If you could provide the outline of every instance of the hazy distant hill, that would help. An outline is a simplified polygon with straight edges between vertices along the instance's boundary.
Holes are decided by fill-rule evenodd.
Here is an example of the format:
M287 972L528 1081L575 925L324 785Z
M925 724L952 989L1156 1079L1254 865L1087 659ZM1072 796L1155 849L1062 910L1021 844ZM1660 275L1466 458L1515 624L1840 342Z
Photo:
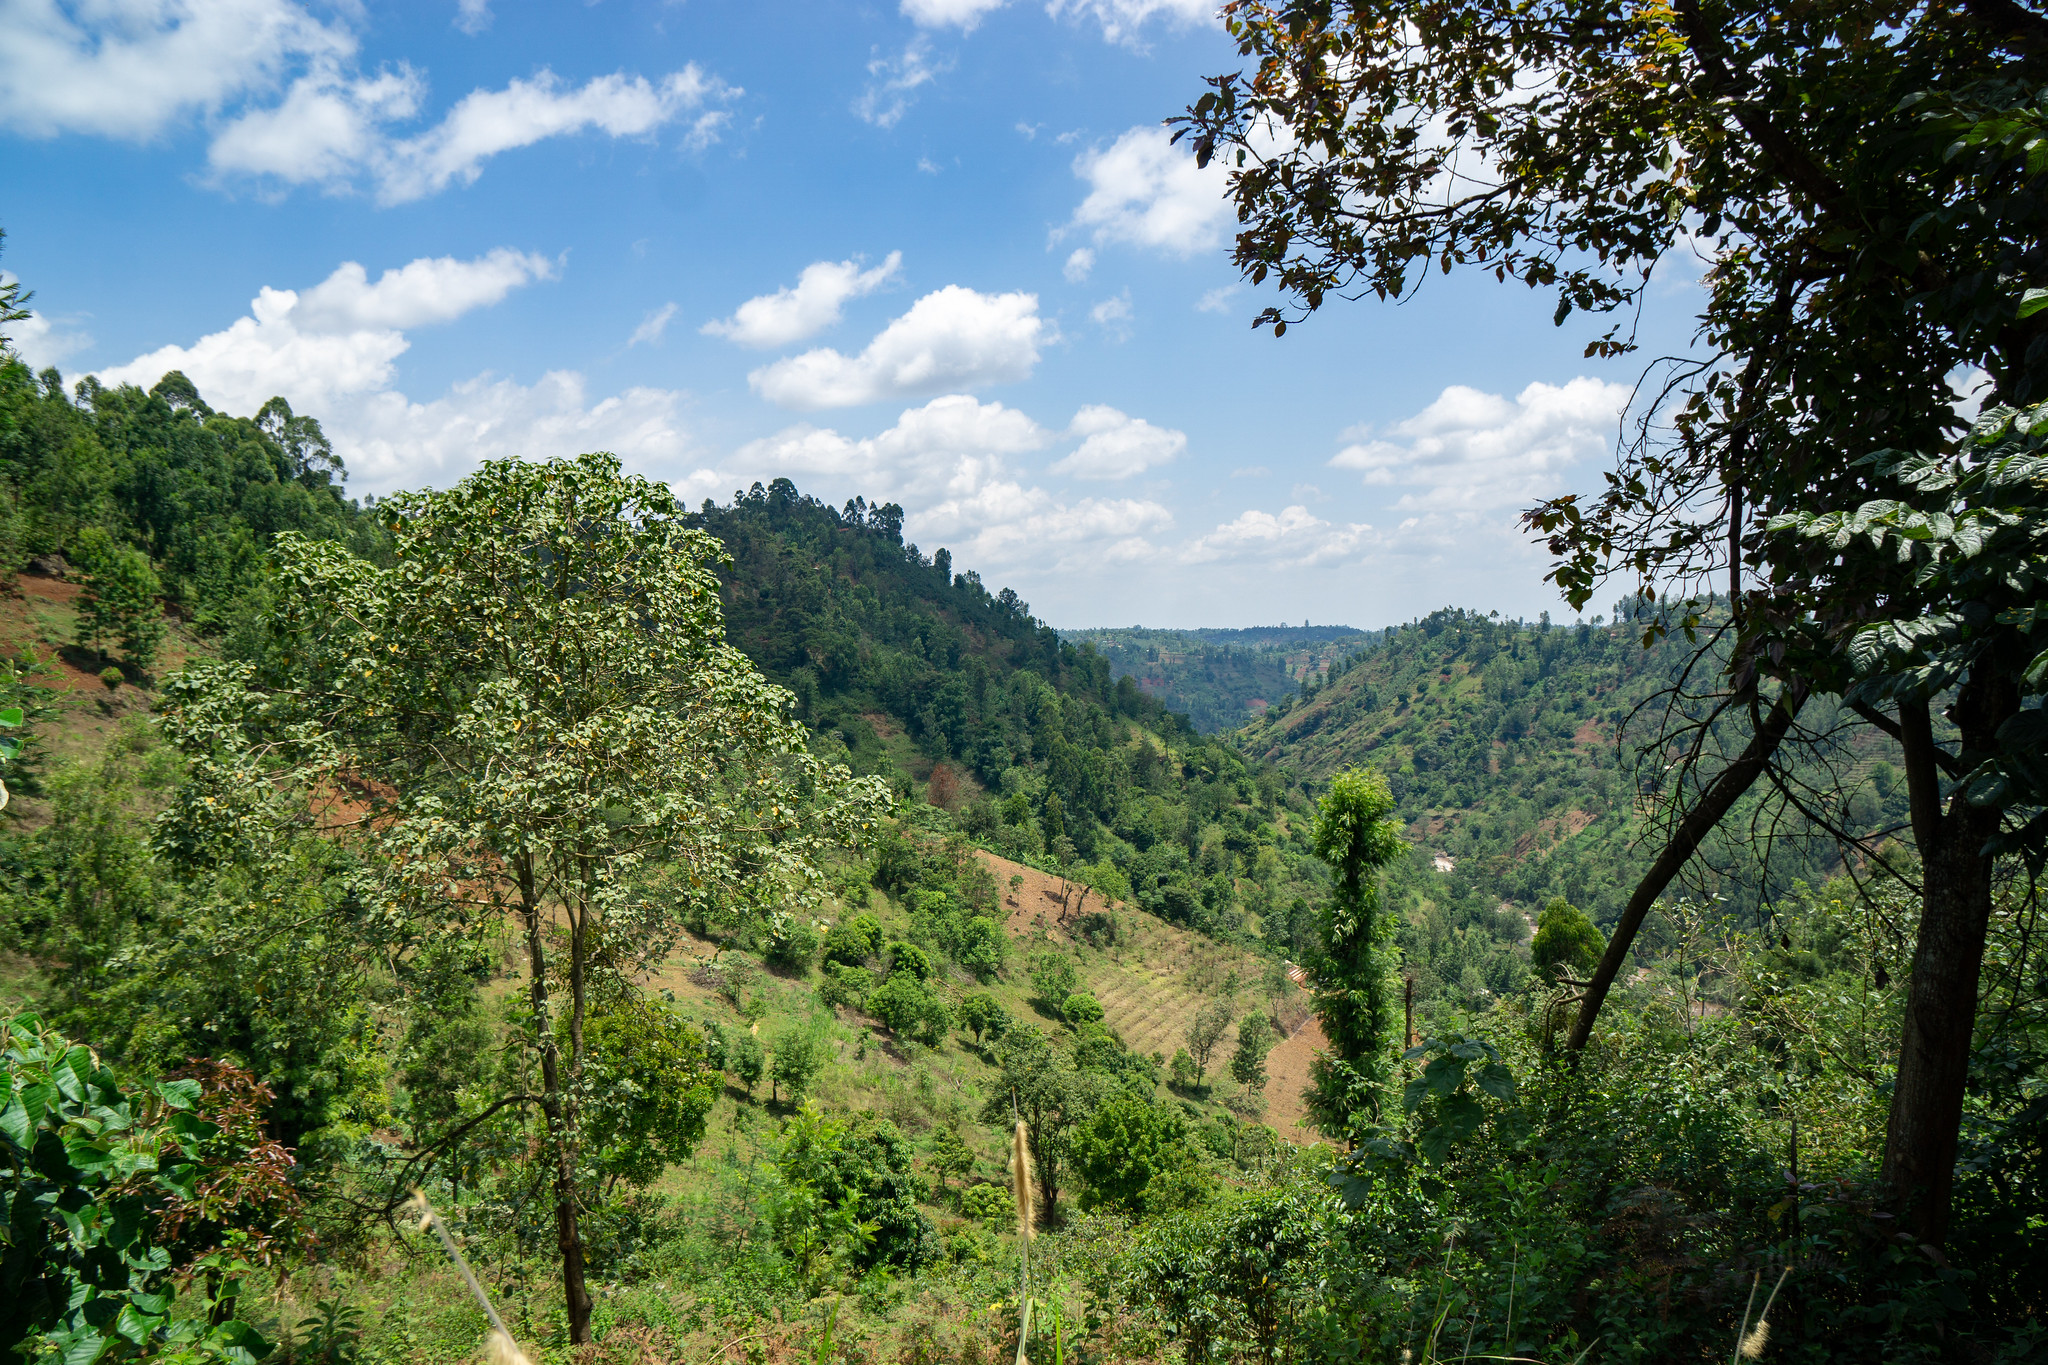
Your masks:
M1380 638L1375 634L1344 626L1277 626L1236 629L1167 630L1138 627L1063 631L1061 636L1074 644L1089 644L1108 661L1116 678L1131 676L1146 693L1187 716L1198 731L1212 733L1233 729L1259 716L1266 708L1291 694L1303 679L1327 670L1333 662Z

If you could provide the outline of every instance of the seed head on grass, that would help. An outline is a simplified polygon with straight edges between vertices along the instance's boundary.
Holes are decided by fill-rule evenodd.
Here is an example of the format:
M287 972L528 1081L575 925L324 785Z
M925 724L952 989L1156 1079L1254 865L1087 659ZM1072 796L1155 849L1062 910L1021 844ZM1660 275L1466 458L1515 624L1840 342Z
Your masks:
M1034 1235L1032 1209L1034 1193L1029 1159L1027 1125L1020 1118L1016 1125L1013 1142L1012 1166L1013 1190L1017 1211L1019 1236L1028 1243Z
M530 1361L507 1334L493 1330L488 1337L485 1349L485 1357L488 1365L531 1365Z

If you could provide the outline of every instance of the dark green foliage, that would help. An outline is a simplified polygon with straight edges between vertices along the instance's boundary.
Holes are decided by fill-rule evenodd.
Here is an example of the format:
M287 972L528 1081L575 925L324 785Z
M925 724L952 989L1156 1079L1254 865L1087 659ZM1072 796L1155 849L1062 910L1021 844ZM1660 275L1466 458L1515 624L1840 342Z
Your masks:
M928 983L913 972L894 972L868 995L866 1009L899 1036L932 1046L942 1043L952 1021L943 997Z
M147 670L153 663L165 631L156 597L161 587L144 553L118 545L103 529L93 526L80 529L73 551L82 583L78 604L78 643L105 656L108 645L117 645L124 661L138 670Z
M1605 938L1585 914L1561 897L1554 897L1544 906L1530 949L1531 961L1547 980L1555 981L1561 974L1584 978L1598 962L1606 946Z
M816 1284L822 1264L833 1254L843 1254L856 1271L884 1265L910 1273L939 1259L942 1253L934 1227L918 1208L928 1192L913 1170L913 1148L891 1121L868 1113L845 1119L826 1115L807 1103L785 1123L777 1167L786 1189L775 1219L786 1251L803 1266L805 1279Z
M901 974L910 976L921 982L930 980L935 973L934 965L927 954L913 944L897 942L888 945L889 973L892 977Z
M734 1034L728 1049L726 1068L751 1097L755 1086L765 1073L765 1057L758 1035L751 1030Z
M202 1078L143 1083L125 1081L90 1052L26 1014L0 1021L0 1181L9 1203L9 1231L0 1249L0 1349L72 1360L119 1360L173 1354L189 1359L261 1359L270 1348L236 1310L243 1277L258 1262L288 1248L299 1200L291 1182L292 1158L262 1131L265 1091L244 1071L202 1064Z
M828 1051L818 1029L811 1024L791 1024L777 1039L769 1072L772 1088L771 1098L792 1106L802 1102L827 1060Z
M702 1033L658 1002L636 992L611 1001L591 1016L586 1036L593 1053L586 1133L592 1158L603 1173L639 1187L651 1183L671 1164L688 1158L701 1140L719 1088Z
M1077 1026L1102 1022L1104 1014L1103 1007L1094 996L1085 992L1073 992L1060 1001L1060 1015L1069 1023Z
M1313 1182L1299 1181L1230 1201L1209 1212L1175 1214L1149 1227L1136 1249L1131 1270L1178 1337L1189 1360L1210 1360L1216 1347L1241 1341L1260 1360L1277 1360L1283 1331L1299 1335L1302 1318L1315 1315L1317 1298L1327 1302L1333 1282L1323 1278L1323 1253L1332 1231L1328 1197Z
M833 961L824 968L824 979L818 991L819 1001L830 1007L846 1006L860 1010L867 1010L870 996L876 985L875 973L866 967L849 967Z
M976 994L967 997L961 1004L959 1018L961 1025L973 1033L978 1043L999 1040L1010 1024L1009 1015L994 998L986 994Z
M8 350L0 355L0 512L9 534L0 537L1 571L12 572L29 554L62 553L87 575L86 632L93 647L115 645L136 668L147 668L162 627L152 598L158 590L202 632L221 634L262 607L266 587L265 552L279 533L291 530L372 556L382 555L387 537L341 490L342 467L317 424L275 398L249 418L216 413L175 371L146 393L135 387L108 389L87 378L70 398L54 369L35 376Z
M953 1128L939 1127L934 1130L928 1143L931 1169L938 1173L942 1186L950 1177L971 1174L975 1164L975 1154Z
M1075 990L1079 982L1078 972L1070 955L1055 948L1044 948L1033 954L1030 960L1030 979L1039 999L1055 1009Z
M788 917L770 935L764 954L765 961L780 971L800 976L806 974L818 956L821 938L816 926L810 920L800 917Z
M837 963L860 968L879 953L882 939L882 927L872 915L861 913L850 917L827 932L823 946L824 961L829 964Z
M1081 1200L1084 1210L1105 1207L1140 1214L1148 1209L1148 1190L1155 1178L1192 1160L1186 1141L1186 1122L1177 1105L1156 1103L1146 1089L1121 1089L1108 1096L1076 1131L1072 1141L1073 1166L1087 1186Z
M1245 1016L1239 1023L1237 1040L1229 1065L1231 1078L1253 1093L1263 1092L1268 1079L1265 1067L1265 1060L1275 1041L1271 1024L1264 1013L1256 1011Z
M981 1121L1006 1132L1019 1116L1025 1121L1039 1206L1033 1217L1049 1222L1054 1218L1070 1161L1070 1131L1094 1108L1095 1088L1070 1057L1035 1027L1011 1028L997 1051L1002 1074L989 1088Z

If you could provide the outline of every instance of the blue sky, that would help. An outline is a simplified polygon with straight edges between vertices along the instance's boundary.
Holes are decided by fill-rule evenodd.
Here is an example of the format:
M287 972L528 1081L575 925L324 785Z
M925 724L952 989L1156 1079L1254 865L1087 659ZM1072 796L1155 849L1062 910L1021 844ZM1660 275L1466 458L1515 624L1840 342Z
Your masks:
M1228 264L1231 216L1217 172L1198 172L1158 125L1236 59L1206 0L899 0L868 4L459 0L324 5L296 0L0 0L0 154L7 269L35 290L38 313L13 339L31 362L147 385L181 367L215 406L246 413L275 392L326 422L360 494L455 481L479 459L609 449L694 501L779 475L836 504L855 494L904 504L907 537L1017 589L1054 625L1243 625L1302 619L1375 627L1449 604L1531 615L1558 606L1514 513L1535 496L1595 484L1640 360L1582 360L1594 322L1551 326L1552 300L1484 277L1437 277L1407 305L1339 304L1278 340L1247 325L1265 301ZM1643 333L1651 353L1682 347L1695 300L1680 270L1651 296Z

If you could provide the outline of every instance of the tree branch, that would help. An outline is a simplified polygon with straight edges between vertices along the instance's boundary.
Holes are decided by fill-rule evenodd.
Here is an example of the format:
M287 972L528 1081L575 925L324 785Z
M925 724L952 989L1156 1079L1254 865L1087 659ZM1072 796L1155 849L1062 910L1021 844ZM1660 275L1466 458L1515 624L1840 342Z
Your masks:
M1963 8L1972 20L2031 53L2039 54L2048 53L2048 18L2036 13L2014 0L1964 0Z
M1735 120L1788 180L1806 192L1823 209L1830 209L1840 200L1841 190L1830 175L1782 129L1744 97L1735 73L1730 69L1721 37L1708 26L1697 0L1676 0L1675 9L1680 18L1690 47L1700 63L1703 75L1714 96L1727 99Z
M1711 831L1764 772L1770 758L1782 742L1810 692L1802 679L1789 682L1742 754L1715 778L1694 808L1684 818L1656 862L1643 877L1625 907L1606 951L1587 985L1567 1047L1572 1053L1582 1050L1590 1038L1594 1022L1648 912Z
M1851 709L1859 716L1904 747L1907 742L1906 734L1900 724L1866 703L1851 703ZM1953 778L1960 777L1963 771L1959 761L1937 745L1930 745L1930 757L1943 771Z

